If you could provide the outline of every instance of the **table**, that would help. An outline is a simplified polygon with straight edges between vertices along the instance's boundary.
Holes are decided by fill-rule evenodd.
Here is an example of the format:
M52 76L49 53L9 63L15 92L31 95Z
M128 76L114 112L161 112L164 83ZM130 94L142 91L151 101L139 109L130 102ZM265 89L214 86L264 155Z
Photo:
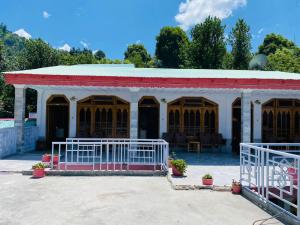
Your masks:
M188 152L195 150L199 153L201 150L201 143L198 141L189 141L188 144Z

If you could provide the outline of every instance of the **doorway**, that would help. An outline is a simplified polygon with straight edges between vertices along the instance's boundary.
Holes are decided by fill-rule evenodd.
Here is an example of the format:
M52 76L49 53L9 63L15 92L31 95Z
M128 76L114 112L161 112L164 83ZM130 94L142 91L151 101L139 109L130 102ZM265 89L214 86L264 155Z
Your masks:
M66 140L64 139L68 137L69 129L69 102L65 96L61 95L54 95L49 98L47 102L47 142L48 144L54 141L61 141Z
M144 139L155 139L159 138L159 103L156 99L155 97L144 97L139 101L138 130L138 137Z

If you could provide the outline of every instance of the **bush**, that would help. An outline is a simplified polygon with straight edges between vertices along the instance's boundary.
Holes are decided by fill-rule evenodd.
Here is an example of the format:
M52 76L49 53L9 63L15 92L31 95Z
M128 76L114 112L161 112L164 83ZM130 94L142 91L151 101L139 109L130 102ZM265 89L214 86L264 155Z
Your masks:
M174 166L180 173L184 174L186 171L187 165L185 160L179 159L175 159L177 160L172 160L172 166Z
M46 167L47 166L43 163L39 162L39 163L33 165L32 168L33 169L45 169Z
M212 175L208 174L206 174L201 178L206 179L213 179Z

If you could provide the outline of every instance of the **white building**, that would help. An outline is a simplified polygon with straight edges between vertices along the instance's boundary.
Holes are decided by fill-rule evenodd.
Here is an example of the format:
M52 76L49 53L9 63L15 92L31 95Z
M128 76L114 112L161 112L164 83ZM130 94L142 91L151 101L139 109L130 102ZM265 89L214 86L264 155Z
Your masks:
M131 65L77 65L73 66L59 66L30 70L10 72L5 73L6 82L15 86L15 124L17 131L17 147L21 152L24 140L25 88L32 88L38 92L37 111L37 122L39 137L44 138L49 141L78 136L85 137L106 137L157 138L163 135L170 137L179 133L187 137L196 139L203 135L221 134L226 141L227 149L231 152L231 144L239 142L262 141L268 142L299 141L300 137L300 75L291 73L260 71L217 70L175 69L135 68Z

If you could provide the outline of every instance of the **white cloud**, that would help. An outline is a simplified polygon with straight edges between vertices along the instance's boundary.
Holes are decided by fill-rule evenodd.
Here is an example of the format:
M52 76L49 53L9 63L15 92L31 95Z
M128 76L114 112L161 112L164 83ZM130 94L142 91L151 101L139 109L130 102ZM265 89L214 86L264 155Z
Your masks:
M48 11L43 11L43 16L46 20L47 19L52 15L47 12Z
M29 33L25 31L26 30L22 28L14 32L16 34L21 37L24 37L26 39L30 39L32 37Z
M88 48L88 44L86 42L82 41L80 41L80 43L84 48Z
M178 14L175 17L175 19L184 30L187 30L194 25L202 22L209 16L214 16L219 18L224 19L230 16L234 10L247 4L247 0L186 0L185 4L184 2L180 3L179 10Z
M258 34L261 34L264 30L264 28L262 28L258 30Z
M65 51L70 52L71 48L71 45L70 47L67 43L57 49Z

